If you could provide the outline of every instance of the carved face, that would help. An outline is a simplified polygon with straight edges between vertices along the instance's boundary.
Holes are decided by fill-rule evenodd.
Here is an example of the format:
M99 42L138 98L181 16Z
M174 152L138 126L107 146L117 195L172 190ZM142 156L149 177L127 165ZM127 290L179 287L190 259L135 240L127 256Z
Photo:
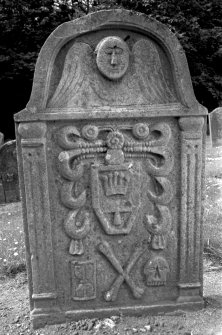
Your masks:
M129 50L127 45L121 38L114 36L110 36L101 40L97 46L95 51L97 55L96 61L98 68L103 75L111 80L115 80L121 78L125 73L128 67L129 63Z
M144 272L145 276L146 274L146 282L147 286L156 286L165 285L167 277L167 275L169 271L169 266L166 260L162 257L157 257L147 261L149 262L145 265Z

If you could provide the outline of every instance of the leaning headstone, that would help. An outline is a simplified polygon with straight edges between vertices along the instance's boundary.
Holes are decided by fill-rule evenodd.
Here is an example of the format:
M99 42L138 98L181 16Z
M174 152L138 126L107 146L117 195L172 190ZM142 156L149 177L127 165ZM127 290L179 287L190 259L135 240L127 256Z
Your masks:
M3 145L0 148L0 175L2 184L1 193L2 194L1 198L1 202L5 202L7 203L12 202L16 202L20 200L19 180L18 177L18 168L16 150L16 142L17 141L13 140L7 142ZM4 195L3 197L3 193L4 191Z
M27 257L30 287L31 315L34 327L83 318L108 316L120 313L134 315L186 308L198 308L203 306L202 289L202 204L204 181L202 176L204 155L207 110L195 100L185 55L174 35L163 25L141 14L120 10L98 12L71 22L65 23L56 29L44 44L37 61L31 98L26 108L15 116L17 132L18 152L27 247Z
M209 117L210 133L212 145L214 147L221 147L222 145L222 107L219 107L215 109L209 114Z

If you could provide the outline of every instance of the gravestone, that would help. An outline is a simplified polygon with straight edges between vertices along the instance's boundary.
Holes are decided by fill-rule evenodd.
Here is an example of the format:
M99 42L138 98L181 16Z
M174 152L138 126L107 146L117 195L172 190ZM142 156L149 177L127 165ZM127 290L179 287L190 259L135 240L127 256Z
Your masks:
M0 147L0 175L2 187L1 188L1 199L0 197L1 202L6 202L6 203L19 201L20 199L19 181L18 176L18 168L16 150L16 142L17 141L13 140L5 143Z
M0 148L4 143L4 134L0 132Z
M214 147L221 147L222 145L222 107L219 107L215 109L209 114L209 116L210 134L213 148Z
M34 327L90 317L103 317L118 314L138 315L187 308L198 308L203 306L202 291L202 261L203 167L207 110L195 100L185 55L175 36L163 25L141 14L120 10L97 12L74 21L62 24L50 35L40 52L36 66L32 94L26 108L15 116L26 241L31 309L31 315Z

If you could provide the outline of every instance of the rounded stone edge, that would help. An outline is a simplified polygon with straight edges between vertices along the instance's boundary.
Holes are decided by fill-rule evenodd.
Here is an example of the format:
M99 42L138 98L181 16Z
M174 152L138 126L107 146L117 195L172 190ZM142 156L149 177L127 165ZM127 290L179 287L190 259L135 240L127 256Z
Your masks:
M202 130L204 123L204 117L200 116L201 117L194 117L190 116L192 117L183 117L179 118L179 124L182 131L191 131L189 132L195 131Z
M179 99L182 103L190 108L190 112L199 110L199 104L195 98L186 57L182 47L175 35L171 32L167 26L149 17L142 13L134 12L122 9L114 9L112 10L104 10L90 14L72 21L66 22L57 27L46 40L40 52L36 65L31 96L27 106L28 111L34 106L36 107L36 113L45 109L47 105L49 85L54 61L60 49L71 39L79 35L96 30L101 29L119 27L126 27L145 32L158 42L165 51L170 62L173 72L174 80L177 88Z
M37 138L41 138L44 137L45 133L46 133L47 127L45 123L36 122L34 123L20 123L18 127L18 132L21 137L25 139Z

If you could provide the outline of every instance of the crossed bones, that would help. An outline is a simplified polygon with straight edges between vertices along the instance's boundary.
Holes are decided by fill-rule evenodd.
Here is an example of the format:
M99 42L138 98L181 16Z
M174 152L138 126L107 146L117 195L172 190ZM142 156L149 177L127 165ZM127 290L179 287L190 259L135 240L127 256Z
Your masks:
M141 298L145 290L137 286L136 285L130 277L129 274L136 262L142 254L144 251L141 247L137 248L132 255L127 265L123 268L120 263L119 261L114 254L111 247L108 242L104 241L97 245L99 249L112 265L119 274L116 278L111 287L110 290L105 293L105 300L108 301L115 301L117 297L120 288L124 281L127 283L131 290L134 297L137 298Z

